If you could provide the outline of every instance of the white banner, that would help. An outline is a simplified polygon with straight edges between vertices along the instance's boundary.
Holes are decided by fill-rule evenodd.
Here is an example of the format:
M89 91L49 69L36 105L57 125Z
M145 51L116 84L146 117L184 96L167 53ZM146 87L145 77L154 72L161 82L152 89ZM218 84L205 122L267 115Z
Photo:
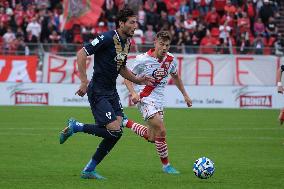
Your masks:
M266 86L274 86L276 83L276 72L281 62L284 62L284 59L274 56L248 55L183 55L177 54L176 57L178 61L178 65L179 73L185 85L226 85L243 86L247 85ZM78 72L76 65L76 57L68 57L56 56L45 52L44 58L43 77L43 82L50 83L79 83ZM87 71L88 79L91 79L91 75L93 71L93 56L88 58ZM136 55L132 54L128 56L128 65L132 64ZM117 82L118 84L122 84L123 80L120 75Z
M284 96L276 92L276 87L258 87L256 86L252 87L230 86L185 86L193 102L193 108L258 108L262 109L281 108L284 106ZM74 94L80 85L76 84L44 84L22 83L0 83L0 105L41 105L48 106L46 105L57 106L89 106L89 104L86 96L82 98ZM166 107L185 108L186 106L183 98L176 86L168 85L165 92ZM123 106L126 107L130 105L129 93L124 85L118 85L117 87L121 100Z

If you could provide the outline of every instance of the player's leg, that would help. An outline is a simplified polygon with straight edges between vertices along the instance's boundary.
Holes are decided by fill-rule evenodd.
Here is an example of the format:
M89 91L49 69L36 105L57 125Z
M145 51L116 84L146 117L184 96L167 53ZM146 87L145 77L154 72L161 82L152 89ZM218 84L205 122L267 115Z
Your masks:
M163 170L165 173L172 174L179 174L179 171L178 171L173 167L170 165L168 156L168 149L166 139L166 129L164 125L163 118L163 113L164 112L160 111L156 113L148 119L148 122L151 128L153 127L153 129L155 133L155 143L157 152L160 158L161 162L163 166Z
M154 143L155 139L154 133L153 129L148 128L145 126L141 124L135 122L127 118L123 120L123 126L124 126L131 129L135 134L144 138L148 141ZM151 106L147 103L139 103L138 106L138 108L141 113L144 120L147 120L150 115L149 112L150 114L153 110L152 106Z
M121 128L116 128L112 125L120 125L122 119L118 120L117 120L116 116L111 104L110 103L106 97L100 96L101 97L90 98L89 96L89 100L92 112L94 117L96 121L96 124L85 124L78 121L72 118L71 117L68 121L68 125L61 131L60 136L60 144L62 144L71 136L75 133L80 132L82 132L94 135L100 137L105 138L109 138L120 137L122 132ZM108 128L106 125L109 124Z
M278 119L279 119L281 126L283 124L284 120L284 107L282 110L281 108L279 115Z
M108 137L103 139L99 145L95 153L92 157L88 164L87 164L82 172L81 177L89 179L90 178L94 178L98 179L97 175L93 175L92 173L94 173L97 166L112 149L118 141L120 139L122 132L120 132L119 136L115 135L111 138ZM120 129L122 118L122 108L119 102L119 98L118 96L119 95L109 98L107 103L111 104L111 107L105 112L114 112L108 115L108 119L113 120L112 116L116 116L116 120L113 121L109 123L107 122L109 121L105 120L106 124L106 128L112 135L114 131L116 132L121 131L121 128ZM106 106L106 103L103 104Z
M112 149L121 137L120 136L118 137L108 138L104 138L101 142L97 148L96 152L94 154L91 159L88 163L83 170L81 174L81 177L87 179L105 179L95 171L96 168L105 157ZM107 125L109 127L114 127L115 123L113 122ZM116 124L116 125L120 126L121 121ZM122 117L118 116L118 120L121 120L121 118Z

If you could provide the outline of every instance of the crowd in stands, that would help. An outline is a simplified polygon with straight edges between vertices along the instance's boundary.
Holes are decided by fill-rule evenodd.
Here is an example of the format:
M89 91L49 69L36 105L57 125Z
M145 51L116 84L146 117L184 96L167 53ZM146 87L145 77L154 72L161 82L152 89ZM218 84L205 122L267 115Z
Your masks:
M156 32L160 30L169 30L172 35L172 43L173 47L171 51L179 53L228 54L238 53L243 54L251 53L256 54L266 54L275 53L279 55L283 55L283 41L278 31L278 27L275 20L280 16L279 8L280 4L284 2L280 0L105 0L102 13L98 21L95 25L74 25L71 30L63 30L62 27L63 0L0 0L0 35L1 51L6 53L18 51L21 54L29 54L29 52L38 48L30 44L45 43L60 44L73 43L80 44L88 42L100 33L111 29L115 29L115 18L118 11L125 6L129 6L137 12L138 18L138 27L132 41L134 50L138 50L140 44L147 45L152 45ZM55 44L50 51L57 51Z

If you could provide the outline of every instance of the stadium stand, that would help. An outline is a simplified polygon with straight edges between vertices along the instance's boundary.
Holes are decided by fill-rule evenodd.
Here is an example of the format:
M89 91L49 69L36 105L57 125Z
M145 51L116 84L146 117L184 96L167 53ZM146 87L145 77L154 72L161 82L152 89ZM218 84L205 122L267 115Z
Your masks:
M133 45L132 51L142 51L151 46L155 33L160 30L169 30L172 34L173 38L171 51L177 53L236 54L274 54L283 51L283 42L282 38L284 30L284 23L282 22L284 14L283 3L279 0L156 0L105 0L102 7L103 10L99 18L98 22L91 25L74 25L70 30L65 30L62 23L63 9L63 0L55 0L51 1L45 0L0 0L0 33L1 53L22 55L23 54L37 54L39 49L55 53L71 53L76 51L82 44L91 40L100 33L109 29L115 29L115 17L118 10L124 6L129 6L137 10L139 26L132 41Z

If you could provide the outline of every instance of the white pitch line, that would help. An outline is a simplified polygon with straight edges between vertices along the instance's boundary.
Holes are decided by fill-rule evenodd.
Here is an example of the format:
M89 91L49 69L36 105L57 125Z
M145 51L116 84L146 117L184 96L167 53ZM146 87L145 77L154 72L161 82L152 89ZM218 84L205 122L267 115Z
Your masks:
M284 128L276 127L272 128L199 128L191 128L185 129L183 130L192 131L234 131L251 130L279 130L284 129ZM0 131L3 130L32 130L37 131L35 130L40 130L61 131L63 128L44 128L40 127L36 128L1 128L0 126ZM172 131L179 130L178 128L167 128L167 130Z

